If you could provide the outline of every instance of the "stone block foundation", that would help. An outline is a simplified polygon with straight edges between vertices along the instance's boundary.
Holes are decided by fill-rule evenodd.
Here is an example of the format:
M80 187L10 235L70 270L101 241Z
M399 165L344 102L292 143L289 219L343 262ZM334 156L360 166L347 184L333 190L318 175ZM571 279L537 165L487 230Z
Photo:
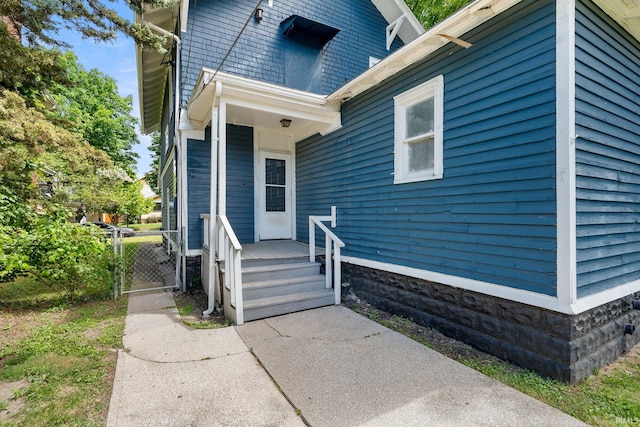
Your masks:
M471 345L483 351L548 377L571 383L577 382L614 360L640 342L640 310L633 310L633 301L640 299L640 292L603 305L576 315L569 315L450 286L351 264L342 263L343 281L349 282L357 295L383 310L409 318L418 323L436 329L449 336ZM638 331L632 334L625 334L625 328L627 324L638 326Z

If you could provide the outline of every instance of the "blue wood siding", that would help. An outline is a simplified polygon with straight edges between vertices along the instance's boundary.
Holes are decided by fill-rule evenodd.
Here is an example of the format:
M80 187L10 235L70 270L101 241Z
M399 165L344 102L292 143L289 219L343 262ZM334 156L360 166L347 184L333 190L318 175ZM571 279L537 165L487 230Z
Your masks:
M254 203L253 152L253 128L240 126L227 125L227 217L241 243L254 242L254 214L253 207ZM199 249L202 245L204 236L203 221L199 216L203 213L208 213L210 205L210 152L211 140L210 127L207 127L204 141L194 140L189 139L187 152L188 208L189 249Z
M315 136L297 144L297 236L306 240L308 215L327 215L331 204L338 207L338 235L346 241L345 255L464 277L550 295L556 295L555 96L555 4L551 0L523 3L462 37L475 45L467 51L450 43L428 58L344 104L342 129L324 137ZM393 97L440 74L444 74L444 179L394 185L394 136Z
M204 141L188 139L187 146L187 180L188 214L188 249L192 250L201 248L203 243L204 235L204 222L199 215L205 213L209 213L210 205L210 175L211 135L210 126L206 130L206 137Z
M278 0L270 8L263 2L264 19L259 23L251 17L244 32L222 66L222 71L285 86L285 40L282 35L280 22L295 14L341 30L322 50L322 72L321 93L329 94L367 69L369 65L369 56L384 58L390 53L386 49L385 30L387 23L370 0L328 0L321 2L310 0ZM182 54L183 100L187 101L202 67L218 68L255 6L255 0L236 0L214 1L191 0L188 19L188 31L182 36ZM392 47L392 51L403 45L398 37Z
M227 125L227 216L240 242L245 243L254 242L254 179L253 144L253 128L240 126Z
M579 137L576 142L577 196L577 246L578 296L583 296L640 279L640 44L589 1L579 1L577 7L576 46L576 122Z

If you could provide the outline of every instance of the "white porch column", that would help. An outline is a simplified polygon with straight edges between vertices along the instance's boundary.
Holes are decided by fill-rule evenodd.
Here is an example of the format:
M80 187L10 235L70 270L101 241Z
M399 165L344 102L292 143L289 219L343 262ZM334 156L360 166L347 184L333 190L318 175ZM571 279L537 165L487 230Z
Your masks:
M220 102L218 114L218 118L219 122L218 126L219 138L218 148L219 152L218 157L219 166L218 183L218 211L220 215L226 216L227 171L226 168L226 150L227 146L226 129L226 102Z
M211 109L211 144L210 167L210 199L209 212L210 216L209 223L209 267L208 308L202 315L207 316L211 314L215 307L215 295L216 291L219 287L219 278L215 271L217 244L217 191L218 165L219 121L218 117L219 113L220 95L222 91L222 83L217 81Z

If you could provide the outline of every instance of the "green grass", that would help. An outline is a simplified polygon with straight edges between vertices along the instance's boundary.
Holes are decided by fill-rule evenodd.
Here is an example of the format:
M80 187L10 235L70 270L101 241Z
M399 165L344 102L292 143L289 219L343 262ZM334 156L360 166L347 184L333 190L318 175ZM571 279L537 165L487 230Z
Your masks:
M128 225L128 227L133 229L137 231L151 231L160 230L160 229L162 225L159 221L158 223L150 223L136 224L132 224ZM122 226L126 226L125 224L119 224Z
M593 426L636 426L640 424L640 350L631 353L575 385L570 385L548 378L544 378L533 372L520 368L476 350L465 344L449 339L430 329L416 324L409 319L390 315L374 308L363 310L358 307L350 307L355 311L391 329L401 333L465 365L550 405Z
M128 237L124 238L124 244L143 243L162 243L162 235L153 235L149 236L140 236Z
M126 298L118 301L96 301L70 306L48 306L42 304L36 309L34 305L28 310L11 307L0 315L0 324L9 325L7 338L0 346L0 363L4 365L0 371L0 382L26 380L30 385L14 393L14 398L22 399L24 406L21 411L10 418L0 422L0 426L43 426L48 425L83 426L101 426L105 424L116 360L116 350L122 348L122 336L127 303Z
M192 314L195 308L193 304L192 304L186 303L188 304L181 305L177 305L178 312L180 316L187 316Z

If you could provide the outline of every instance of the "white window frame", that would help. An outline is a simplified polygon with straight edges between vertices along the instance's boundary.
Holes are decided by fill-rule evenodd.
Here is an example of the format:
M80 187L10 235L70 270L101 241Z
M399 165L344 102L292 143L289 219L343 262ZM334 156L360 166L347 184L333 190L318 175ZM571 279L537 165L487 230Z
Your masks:
M406 183L438 179L443 179L443 129L444 83L443 74L432 79L420 85L394 97L394 184ZM406 139L406 111L411 106L430 97L434 98L434 129L433 133L434 149L434 168L409 173L409 143L417 139L424 138L428 134Z

